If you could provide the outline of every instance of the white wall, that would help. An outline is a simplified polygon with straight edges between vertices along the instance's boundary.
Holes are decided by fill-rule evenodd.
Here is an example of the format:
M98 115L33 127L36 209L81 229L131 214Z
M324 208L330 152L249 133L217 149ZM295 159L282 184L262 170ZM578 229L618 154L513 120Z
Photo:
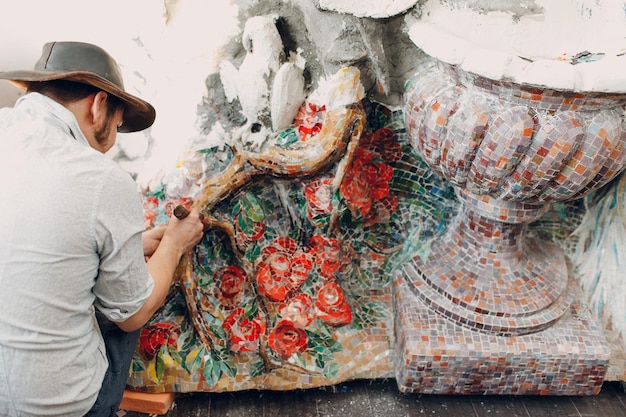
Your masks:
M204 93L204 81L206 76L215 70L219 48L235 33L237 8L228 0L110 0L104 1L82 0L0 0L0 70L31 69L38 58L45 42L56 40L73 40L95 43L107 50L123 68L126 90L151 102L157 110L157 118L151 132L157 145L153 152L152 163L156 165L168 165L177 154L178 148L189 138L197 133L194 129L196 107ZM0 107L12 105L21 92L6 81L0 79Z

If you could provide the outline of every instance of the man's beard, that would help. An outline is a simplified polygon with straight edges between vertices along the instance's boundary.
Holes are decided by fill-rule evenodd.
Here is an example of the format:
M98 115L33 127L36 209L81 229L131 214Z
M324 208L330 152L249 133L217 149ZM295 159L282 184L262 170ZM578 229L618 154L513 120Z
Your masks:
M105 119L101 127L95 130L94 135L96 142L100 145L104 146L109 138L111 133L111 129L113 128L112 118L110 114L107 114Z

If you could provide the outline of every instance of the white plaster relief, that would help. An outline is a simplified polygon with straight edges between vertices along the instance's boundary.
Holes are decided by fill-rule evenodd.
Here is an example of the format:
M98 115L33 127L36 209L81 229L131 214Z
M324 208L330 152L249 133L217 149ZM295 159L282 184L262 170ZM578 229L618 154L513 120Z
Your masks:
M430 0L422 8L420 17L407 17L410 36L413 42L426 53L450 64L459 65L465 70L496 80L505 79L522 84L529 84L567 90L595 92L626 92L626 19L623 1L599 0L594 3L592 11L589 1L537 0L529 13L520 16L521 10L505 2L499 11L494 7L481 9L476 1L441 2ZM571 64L572 58L584 51L596 54L596 61Z
M351 14L358 17L383 18L394 16L404 12L413 7L419 0L388 0L384 1L370 0L355 1L353 0L318 0L318 5L321 9Z

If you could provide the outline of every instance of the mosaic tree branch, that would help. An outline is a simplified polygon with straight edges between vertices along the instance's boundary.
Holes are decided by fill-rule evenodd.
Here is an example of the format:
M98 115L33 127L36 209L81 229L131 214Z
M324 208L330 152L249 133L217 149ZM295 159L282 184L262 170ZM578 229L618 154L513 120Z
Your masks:
M202 213L205 226L221 228L229 237L233 251L251 273L253 268L237 248L232 225L219 221L211 214L211 210L256 179L265 176L294 178L313 175L331 167L344 156L349 147L354 148L365 128L366 115L360 102L327 110L324 116L322 128L319 133L306 141L290 148L283 148L272 144L262 153L233 148L234 155L229 165L222 172L204 181L202 195L191 205ZM177 275L184 295L191 320L203 345L210 352L217 346L225 343L214 335L203 315L203 310L200 304L202 297L194 271L194 257L191 253L185 255L180 262ZM270 357L265 336L259 349L266 371L282 367L301 372L310 371L282 361L278 362ZM259 300L262 312L267 313L267 308L263 300ZM344 170L347 162L343 162Z
M211 215L207 216L200 214L200 219L204 226L205 230L213 228L217 228L223 230L229 237L232 249L239 258L247 264L247 261L239 249L236 243L234 234L235 234L234 226L229 222L225 221L221 221ZM190 212L187 208L181 205L177 205L173 211L173 215L180 220L182 220L188 216Z
M233 148L234 156L227 168L219 174L206 180L203 186L202 196L193 203L192 207L208 212L219 203L225 200L248 183L255 177L262 175L278 177L299 177L311 175L331 166L343 156L350 140L353 136L360 137L365 125L365 113L360 103L330 110L326 113L321 131L315 136L299 146L284 148L273 144L263 153L252 152L244 149Z

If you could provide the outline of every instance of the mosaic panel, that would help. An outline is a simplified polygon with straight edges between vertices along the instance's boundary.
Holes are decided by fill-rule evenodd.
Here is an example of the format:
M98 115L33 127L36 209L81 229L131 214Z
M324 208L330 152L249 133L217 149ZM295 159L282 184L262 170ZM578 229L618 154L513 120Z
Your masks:
M165 222L177 204L202 206L208 227L203 241L179 268L180 280L165 305L142 331L128 387L148 392L233 391L249 389L287 390L337 384L348 379L396 377L402 390L433 393L596 394L606 372L609 350L575 290L562 249L583 213L581 203L566 201L596 188L608 180L599 174L617 174L622 158L622 121L610 105L624 101L545 91L483 80L445 67L422 74L409 85L405 109L393 111L367 98L334 114L306 100L293 126L275 137L276 151L266 157L227 145L194 150L176 172L186 183L165 182L144 192L147 227ZM196 187L197 198L181 198L181 188ZM307 140L324 137L319 146L308 147ZM469 90L457 80L471 81ZM581 115L580 109L600 111ZM215 178L229 178L225 185Z
M165 306L142 331L128 383L131 389L153 392L232 391L251 389L294 389L336 384L347 379L393 377L393 321L390 271L407 255L441 230L458 205L451 188L429 170L407 142L401 110L394 111L366 99L362 103L367 122L341 184L332 189L341 160L313 175L278 177L260 172L205 213L205 218L213 222L191 260ZM191 203L180 199L164 183L144 193L147 227L165 222L176 205ZM208 180L229 171L238 154L227 146L196 151L194 165ZM298 124L281 135L287 149L297 147L310 129L300 129ZM189 177L189 160L181 175ZM320 117L307 120L328 120L322 112Z

